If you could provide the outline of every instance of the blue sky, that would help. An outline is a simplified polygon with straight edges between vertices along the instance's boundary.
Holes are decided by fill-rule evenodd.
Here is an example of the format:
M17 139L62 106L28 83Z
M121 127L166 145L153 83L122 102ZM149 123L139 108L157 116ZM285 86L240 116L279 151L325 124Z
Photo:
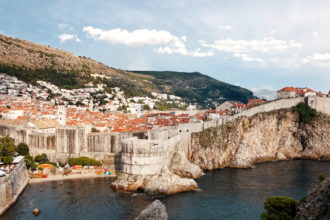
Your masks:
M220 80L250 89L278 89L285 86L309 87L318 91L328 92L330 88L330 12L330 0L276 0L271 1L259 0L168 0L164 1L152 0L137 1L93 0L38 0L24 1L0 0L0 33L69 51L77 55L89 57L116 68L135 70L167 70L193 72L198 71Z

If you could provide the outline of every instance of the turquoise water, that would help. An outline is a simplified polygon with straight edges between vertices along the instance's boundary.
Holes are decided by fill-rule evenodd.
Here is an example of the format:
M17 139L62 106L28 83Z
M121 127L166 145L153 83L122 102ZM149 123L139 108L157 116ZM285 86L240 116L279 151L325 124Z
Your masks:
M197 181L201 191L182 193L166 197L159 198L166 206L170 219L259 219L260 214L263 210L263 201L270 195L283 195L299 199L303 198L316 180L319 173L323 173L330 178L330 162L305 160L295 160L293 161L271 162L259 164L253 169L236 169L228 168L220 170L206 172L202 178ZM101 178L97 179L71 180L34 184L30 184L25 190L17 202L1 219L59 219L63 220L70 219L134 219L153 199L140 194L122 193L113 191L110 186L112 180L108 178ZM42 212L37 218L31 212L34 208L39 208Z

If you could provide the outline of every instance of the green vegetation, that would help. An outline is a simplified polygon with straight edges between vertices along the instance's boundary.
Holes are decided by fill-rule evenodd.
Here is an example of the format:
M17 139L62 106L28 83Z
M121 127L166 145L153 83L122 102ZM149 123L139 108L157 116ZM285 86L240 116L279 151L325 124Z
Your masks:
M210 105L213 101L217 101L221 102L227 100L233 100L240 101L247 104L247 100L254 97L252 92L246 89L228 84L217 80L210 77L197 72L186 73L186 72L157 71L132 71L132 72L145 75L149 75L153 77L150 81L154 84L161 93L167 93L176 95L182 97L186 101L192 103L197 103L202 106ZM223 97L223 100L218 98ZM208 100L209 97L212 100Z
M71 89L80 88L84 88L84 84L93 79L92 77L88 77L87 75L82 77L79 71L60 71L53 69L49 68L41 69L32 69L22 66L11 65L0 63L0 72L2 72L12 76L16 76L19 79L28 83L35 84L37 80L40 80L53 83L61 88Z
M322 173L318 175L318 181L319 183L323 182L326 178L324 174Z
M106 85L105 90L110 93L111 88L118 87L124 92L126 97L143 96L147 96L151 97L151 92L173 94L182 97L184 102L191 103L196 103L200 106L207 107L211 106L213 101L220 103L227 100L233 100L245 102L254 97L251 91L243 88L219 81L210 77L197 72L185 73L186 72L156 71L127 71L111 68L85 57L72 57L61 51L52 50L52 52L48 52L38 45L34 48L26 45L20 40L1 36L0 40L4 42L5 51L9 58L14 53L13 46L15 47L15 56L18 58L22 57L23 59L5 59L0 62L0 72L15 76L19 79L28 83L35 84L39 80L49 82L59 87L68 89L83 88L91 83L94 85L101 83ZM37 59L26 59L24 50L28 50L32 57L37 57ZM106 100L101 97L98 104L102 105L105 104ZM105 77L93 77L96 75L103 75L108 75ZM51 94L47 99L49 100L55 95ZM24 63L20 61L24 60Z
M266 199L264 205L267 212L263 212L261 215L261 219L264 220L290 220L294 218L296 214L296 210L299 204L299 202L298 201L288 197L282 196L271 196Z
M36 155L34 159L34 161L40 164L44 163L48 163L49 161L47 155L44 153L40 154L42 155Z
M299 121L302 123L307 124L311 122L316 116L317 114L316 110L308 106L307 104L303 103L299 103L299 104L295 106L292 108L294 112L297 112L299 116Z
M14 160L13 159L12 157L14 156L16 147L15 146L13 139L8 136L7 136L0 138L0 161L4 162L5 163L10 163Z
M26 156L24 155L29 155L29 149L27 145L28 144L23 143L19 143L17 146L16 151L18 153L21 155Z
M162 102L156 102L154 108L155 110L164 111L168 111L174 109L186 110L187 109L187 105L181 106L176 103L168 103L164 101L160 101Z
M70 166L77 165L85 165L96 166L94 165L100 166L101 164L101 162L96 160L92 158L84 157L80 157L76 158L70 158L69 161Z
M101 132L99 130L94 127L91 129L91 132Z

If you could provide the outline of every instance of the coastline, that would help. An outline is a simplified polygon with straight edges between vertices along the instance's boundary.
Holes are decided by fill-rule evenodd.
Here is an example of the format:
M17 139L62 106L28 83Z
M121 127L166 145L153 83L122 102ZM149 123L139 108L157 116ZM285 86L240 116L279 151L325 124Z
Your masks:
M28 178L19 189L17 193L14 196L11 202L7 204L8 205L1 210L0 211L0 217L9 209L14 205L20 196L23 192L26 187L29 183L29 179L31 178Z
M58 175L50 175L46 178L32 178L30 179L29 184L41 183L45 182L56 181L66 180L79 179L98 178L113 177L117 177L114 175L101 175L92 173L90 174L71 174L66 176Z

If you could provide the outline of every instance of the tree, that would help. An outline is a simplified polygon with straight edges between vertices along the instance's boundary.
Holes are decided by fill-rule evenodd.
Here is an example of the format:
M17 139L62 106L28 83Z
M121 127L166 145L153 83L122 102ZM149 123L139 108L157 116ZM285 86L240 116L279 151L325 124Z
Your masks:
M299 121L302 123L307 124L311 122L313 118L315 118L317 114L316 110L307 105L308 104L303 103L299 103L299 104L295 106L292 108L294 112L297 112L299 116Z
M35 156L35 157L34 161L40 163L47 163L48 162L48 158L46 154L44 152L43 154Z
M0 138L0 156L4 157L5 156L12 156L15 152L15 147L13 139L11 138L7 135L7 136Z
M150 105L145 104L143 107L144 110L151 110L149 106Z
M2 158L2 162L5 164L11 164L13 160L12 156L5 156Z
M29 155L29 149L27 145L28 144L23 143L19 143L17 146L16 151L18 153L21 155L26 156L24 155Z
M94 127L91 129L91 132L99 132L99 130Z
M264 220L289 220L294 218L296 214L296 210L299 204L299 202L298 201L288 197L282 196L270 196L272 197L268 197L265 201L264 206L267 212L263 212L261 215L261 219Z

